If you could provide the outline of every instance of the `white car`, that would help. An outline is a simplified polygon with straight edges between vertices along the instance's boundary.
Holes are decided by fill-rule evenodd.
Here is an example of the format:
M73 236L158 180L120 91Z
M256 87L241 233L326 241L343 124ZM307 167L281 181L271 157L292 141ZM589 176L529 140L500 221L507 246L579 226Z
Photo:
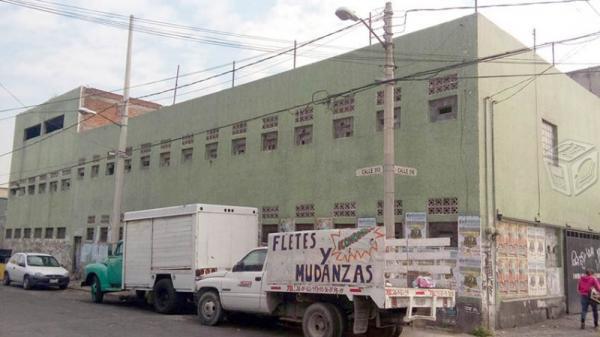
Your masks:
M69 272L59 264L59 262L51 255L39 253L15 253L6 264L3 282L5 286L14 283L22 284L23 288L27 290L37 286L56 286L63 290L69 285Z

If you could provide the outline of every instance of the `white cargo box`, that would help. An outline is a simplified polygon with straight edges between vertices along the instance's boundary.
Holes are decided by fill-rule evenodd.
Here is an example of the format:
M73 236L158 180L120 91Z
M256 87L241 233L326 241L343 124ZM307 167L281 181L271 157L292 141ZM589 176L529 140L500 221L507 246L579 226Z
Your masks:
M258 239L258 212L256 208L232 206L200 204L192 204L179 206L128 212L124 214L123 289L151 290L158 275L170 275L176 292L194 292L196 274L203 274L213 270L229 268L249 250L256 247Z

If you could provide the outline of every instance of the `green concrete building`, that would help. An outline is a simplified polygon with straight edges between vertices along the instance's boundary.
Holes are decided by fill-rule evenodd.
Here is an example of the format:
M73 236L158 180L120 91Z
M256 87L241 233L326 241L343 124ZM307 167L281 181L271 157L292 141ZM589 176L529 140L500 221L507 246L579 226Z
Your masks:
M397 165L417 168L417 177L396 176L396 234L404 238L403 227L413 212L427 216L422 233L425 237L451 237L452 258L431 263L451 266L451 272L434 275L439 285L457 288L457 309L438 313L439 321L466 329L482 324L501 328L543 319L565 312L569 299L569 286L582 264L573 264L565 243L567 238L593 240L593 230L600 231L600 188L597 179L600 115L598 98L536 55L483 16L472 15L396 38L395 151ZM251 206L261 209L263 241L266 233L283 230L355 227L365 219L382 223L382 176L356 176L356 169L383 163L382 102L381 87L373 86L340 96L336 94L377 82L382 76L383 49L372 46L165 108L142 101L133 102L136 117L130 119L123 210L128 211L199 202ZM12 162L7 222L2 244L8 248L45 250L54 253L75 272L86 262L101 257L106 251L114 184L114 158L107 153L117 145L118 127L91 115L88 110L111 112L119 98L91 88L77 88L17 117L14 146ZM528 85L515 86L524 76L544 72ZM472 225L461 227L466 215Z

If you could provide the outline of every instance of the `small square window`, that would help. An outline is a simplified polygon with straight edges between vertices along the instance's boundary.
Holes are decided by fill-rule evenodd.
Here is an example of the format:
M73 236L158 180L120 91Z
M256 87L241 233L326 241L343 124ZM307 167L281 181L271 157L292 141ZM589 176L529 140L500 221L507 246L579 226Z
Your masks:
M28 188L28 194L30 195L34 195L35 193L35 185L29 185Z
M166 167L170 166L171 153L169 152L162 152L161 154L160 152L160 157L159 166L162 167Z
M32 232L31 228L25 228L23 231L23 238L26 239L30 239L31 237L31 232Z
M383 131L384 123L384 110L380 110L376 112L376 119L377 131ZM399 129L401 124L401 108L399 107L395 107L394 110L394 129Z
M262 151L273 151L277 149L278 138L278 134L277 131L272 132L264 133L262 135Z
M140 156L140 165L141 169L148 169L150 166L150 155Z
M63 128L64 120L64 115L61 115L45 121L44 123L45 133L47 134Z
M205 158L208 160L212 160L217 159L218 153L218 143L216 142L214 143L206 144L206 149Z
M45 230L45 234L44 238L47 239L52 239L54 235L54 228L46 228Z
M181 150L181 162L184 163L191 163L193 158L193 148L186 148Z
M123 240L123 227L119 227L119 240Z
M95 228L93 227L88 227L86 230L86 240L89 241L94 241Z
M542 142L543 154L544 161L554 166L559 166L558 141L557 130L557 126L545 120L542 120L542 127L541 138Z
M70 190L71 179L63 179L61 182L61 189L62 191L66 191Z
M240 155L245 153L246 151L246 138L240 138L232 140L232 154L235 155Z
M66 228L64 227L59 227L57 228L56 239L65 239L66 237Z
M114 175L115 169L115 163L113 162L108 162L107 164L106 162L106 167L105 174L106 176L110 176Z
M107 242L108 240L108 227L101 227L100 229L99 242Z
M299 146L303 145L307 145L312 143L312 129L313 131L312 125L307 125L305 126L296 127L295 130L295 144Z
M58 190L58 182L56 181L52 181L51 183L50 181L49 188L49 192L52 193L57 192Z
M80 180L84 178L85 174L85 167L79 167L77 170L78 179L80 179Z
M6 229L5 234L5 239L12 239L13 230L11 229Z
M457 119L457 108L458 110L457 101L457 95L446 97L429 101L430 121L434 122L453 119Z
M450 247L457 247L458 243L458 227L457 222L430 222L428 225L428 236L431 238L443 238L450 237Z
M99 174L99 165L92 165L91 168L91 174L90 174L92 178L97 177Z
M24 130L24 140L32 139L41 135L41 124L37 124Z
M333 120L333 135L335 139L339 138L343 138L350 137L353 135L353 117L346 117L348 118L344 118Z
M14 229L14 237L12 238L16 239L20 239L21 237L21 228L18 228Z
M34 229L33 238L36 239L40 239L42 236L42 228L36 228Z
M38 194L44 194L46 191L46 183L40 183L38 186Z
M265 245L268 241L268 235L272 233L277 233L278 231L278 225L276 224L264 224L262 225L261 238L261 243Z
M125 159L124 162L124 172L127 173L131 172L132 167L132 163L131 159Z

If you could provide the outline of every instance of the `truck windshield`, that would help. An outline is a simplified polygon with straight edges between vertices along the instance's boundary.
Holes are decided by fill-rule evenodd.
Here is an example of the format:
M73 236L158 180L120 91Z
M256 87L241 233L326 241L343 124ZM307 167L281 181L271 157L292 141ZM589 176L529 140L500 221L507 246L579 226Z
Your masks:
M27 257L27 263L29 266L42 267L59 267L60 265L57 260L53 257L52 256L34 255L30 255L28 256Z

